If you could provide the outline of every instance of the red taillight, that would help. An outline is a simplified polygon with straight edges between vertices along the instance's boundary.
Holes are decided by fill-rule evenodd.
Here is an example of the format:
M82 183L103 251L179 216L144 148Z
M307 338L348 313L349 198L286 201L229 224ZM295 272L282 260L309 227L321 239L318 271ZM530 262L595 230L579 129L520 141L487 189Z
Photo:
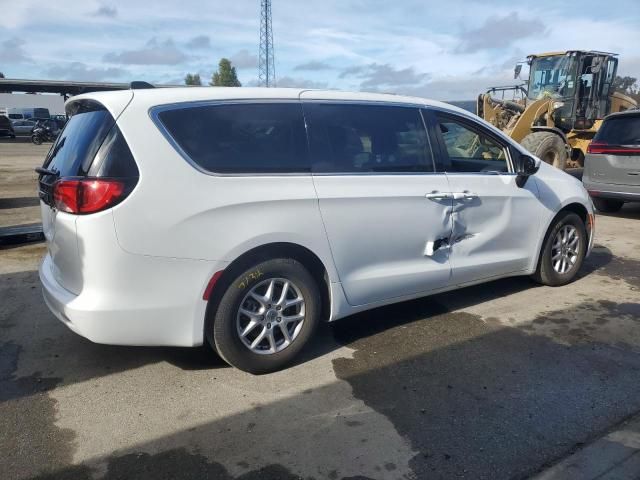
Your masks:
M624 155L636 155L640 154L640 148L634 146L614 145L607 144L606 142L592 141L587 148L587 153L594 154L601 154Z
M79 180L60 180L55 183L53 189L53 195L55 207L59 210L67 213L82 214L94 213L110 207L118 203L122 198L125 191L125 185L122 181L112 180L88 179L83 179Z

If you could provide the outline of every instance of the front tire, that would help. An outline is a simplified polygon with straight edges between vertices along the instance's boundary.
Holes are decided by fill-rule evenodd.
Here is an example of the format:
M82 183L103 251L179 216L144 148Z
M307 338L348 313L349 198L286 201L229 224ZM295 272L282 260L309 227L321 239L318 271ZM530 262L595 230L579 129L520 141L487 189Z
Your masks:
M533 276L534 281L549 286L559 286L567 284L574 280L583 262L588 244L587 233L583 220L576 214L572 212L563 212L556 217L545 238L537 269Z
M213 323L213 339L215 349L226 362L239 369L254 374L262 374L278 370L289 364L304 347L312 336L320 320L321 300L318 286L309 271L297 260L286 258L277 258L260 263L242 273L232 281L220 300Z
M561 170L565 169L567 158L567 152L565 148L565 143L559 135L551 132L543 131L539 132L533 132L529 134L522 140L521 145L543 161Z
M42 144L42 140L40 136L36 135L32 135L32 140L33 144L37 145L41 145Z
M624 203L623 201L613 199L597 198L592 198L593 203L596 209L601 212L606 213L613 213L619 211L622 207Z

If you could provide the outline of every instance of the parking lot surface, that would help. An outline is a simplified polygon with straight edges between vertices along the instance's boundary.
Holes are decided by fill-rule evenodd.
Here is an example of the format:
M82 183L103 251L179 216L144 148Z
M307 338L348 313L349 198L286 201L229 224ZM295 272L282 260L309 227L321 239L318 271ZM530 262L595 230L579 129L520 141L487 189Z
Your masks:
M370 311L323 327L307 353L290 369L264 376L252 376L228 367L208 349L114 347L94 344L72 333L49 312L42 299L37 272L38 263L45 249L42 243L0 249L0 479L87 479L176 478L199 479L481 478L494 479L527 478L568 456L640 410L640 206L626 206L619 214L597 217L596 246L576 282L561 288L540 287L526 278L513 278ZM0 222L11 226L37 217L34 168L49 148L0 143Z

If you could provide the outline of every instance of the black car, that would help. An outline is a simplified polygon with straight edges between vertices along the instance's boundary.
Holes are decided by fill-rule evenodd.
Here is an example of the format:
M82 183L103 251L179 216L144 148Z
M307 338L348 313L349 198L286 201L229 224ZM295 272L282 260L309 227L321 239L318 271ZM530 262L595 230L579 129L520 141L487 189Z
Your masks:
M7 116L0 115L0 137L6 137L15 138L15 133L12 124L10 120Z

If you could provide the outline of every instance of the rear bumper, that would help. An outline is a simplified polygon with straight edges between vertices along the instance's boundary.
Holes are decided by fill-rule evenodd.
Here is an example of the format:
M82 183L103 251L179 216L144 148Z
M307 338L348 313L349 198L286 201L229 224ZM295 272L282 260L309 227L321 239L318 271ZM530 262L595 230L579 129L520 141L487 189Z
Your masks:
M585 188L591 197L599 198L623 200L629 202L640 202L640 186L628 185L623 185L595 182L591 181L588 179L583 179L583 183Z
M92 285L86 281L78 296L60 285L53 274L51 256L47 254L40 265L39 272L45 302L54 315L74 332L96 343L117 345L162 346L195 346L203 344L206 303L202 298L202 292L208 281L211 264L194 262L183 263L170 260L128 255L132 268L128 277L115 280L111 285Z

